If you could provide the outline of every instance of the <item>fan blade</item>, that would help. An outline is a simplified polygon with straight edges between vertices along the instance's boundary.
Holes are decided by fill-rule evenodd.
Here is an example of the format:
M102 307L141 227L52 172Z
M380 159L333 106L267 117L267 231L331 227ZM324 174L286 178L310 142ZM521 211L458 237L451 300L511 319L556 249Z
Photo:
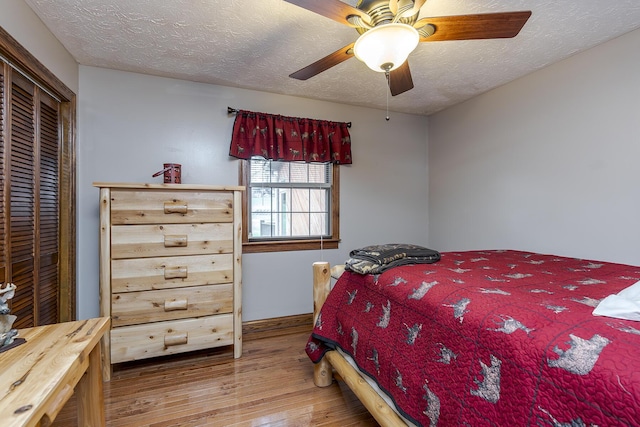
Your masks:
M353 51L354 42L303 68L289 75L291 77L300 80L306 80L354 56Z
M389 82L388 82L391 94L395 96L405 92L413 88L414 87L411 74L409 67L408 60L401 66L394 70L390 72L389 78Z
M427 18L421 19L414 24L415 29L427 24L435 25L436 30L434 34L425 38L421 36L420 42L456 40L489 39L496 38L511 38L516 36L527 21L531 15L531 11L497 13L451 16Z
M324 0L320 1L316 0L284 0L287 2L298 6L351 27L358 27L347 20L347 17L354 15L359 16L366 24L371 24L371 20L368 14L341 1L337 0Z

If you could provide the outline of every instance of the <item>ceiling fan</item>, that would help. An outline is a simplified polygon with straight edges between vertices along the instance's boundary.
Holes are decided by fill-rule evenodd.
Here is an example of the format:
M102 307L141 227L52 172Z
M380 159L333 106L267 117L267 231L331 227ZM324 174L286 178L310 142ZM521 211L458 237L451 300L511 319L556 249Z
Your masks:
M355 8L339 0L284 0L288 2L356 29L360 35L358 40L291 74L290 77L301 80L306 80L354 56L363 61L372 69L386 74L391 94L395 96L414 88L407 58L419 42L505 38L515 37L531 15L531 11L525 11L422 18L418 20L419 11L427 0L359 0Z

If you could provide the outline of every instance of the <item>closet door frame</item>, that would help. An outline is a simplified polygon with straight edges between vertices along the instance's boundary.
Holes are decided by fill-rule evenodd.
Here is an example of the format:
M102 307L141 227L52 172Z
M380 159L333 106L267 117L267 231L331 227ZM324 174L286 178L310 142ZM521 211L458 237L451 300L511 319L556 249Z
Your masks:
M5 83L10 80L10 73L19 72L26 76L43 89L60 100L60 112L59 133L60 137L59 158L59 223L58 316L60 322L75 320L76 316L76 132L76 94L69 88L4 30L0 26L0 55L3 59L0 64L5 69ZM8 140L8 135L3 135L3 140ZM0 283L4 282L5 278L1 277ZM7 123L5 116L2 122ZM1 102L6 103L4 98Z

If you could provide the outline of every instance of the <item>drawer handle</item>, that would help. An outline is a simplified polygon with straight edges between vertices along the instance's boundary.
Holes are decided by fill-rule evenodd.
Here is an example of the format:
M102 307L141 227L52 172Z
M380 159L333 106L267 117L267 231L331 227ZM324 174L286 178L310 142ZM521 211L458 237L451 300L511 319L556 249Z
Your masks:
M167 214L175 214L173 213L182 214L187 214L188 209L188 205L187 203L179 202L164 202L164 213Z
M164 337L164 341L165 347L175 346L178 345L183 345L188 343L188 334L185 332L186 333L166 334Z
M164 276L165 280L175 279L178 278L187 278L188 276L188 268L186 267L182 267L179 266L175 267L165 267L164 272Z
M164 246L167 247L186 247L188 244L188 236L186 235L165 235L164 238Z
M188 308L188 300L186 299L181 299L179 300L173 299L171 300L165 300L164 307L165 312L180 310L187 310Z

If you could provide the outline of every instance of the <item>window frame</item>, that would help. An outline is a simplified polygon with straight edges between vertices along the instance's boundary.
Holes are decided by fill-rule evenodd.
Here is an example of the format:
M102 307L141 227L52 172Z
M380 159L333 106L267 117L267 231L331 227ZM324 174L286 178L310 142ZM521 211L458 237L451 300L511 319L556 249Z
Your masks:
M250 213L248 207L251 190L250 185L250 159L240 161L239 172L239 184L245 187L246 191L242 192L242 206L243 210L242 215L242 235L243 253L254 253L288 251L307 250L330 249L337 249L340 241L339 232L339 201L340 197L339 186L339 165L333 164L332 169L331 202L331 219L330 224L329 237L325 238L313 238L307 239L293 238L289 239L285 238L277 238L261 241L250 241L248 234Z

